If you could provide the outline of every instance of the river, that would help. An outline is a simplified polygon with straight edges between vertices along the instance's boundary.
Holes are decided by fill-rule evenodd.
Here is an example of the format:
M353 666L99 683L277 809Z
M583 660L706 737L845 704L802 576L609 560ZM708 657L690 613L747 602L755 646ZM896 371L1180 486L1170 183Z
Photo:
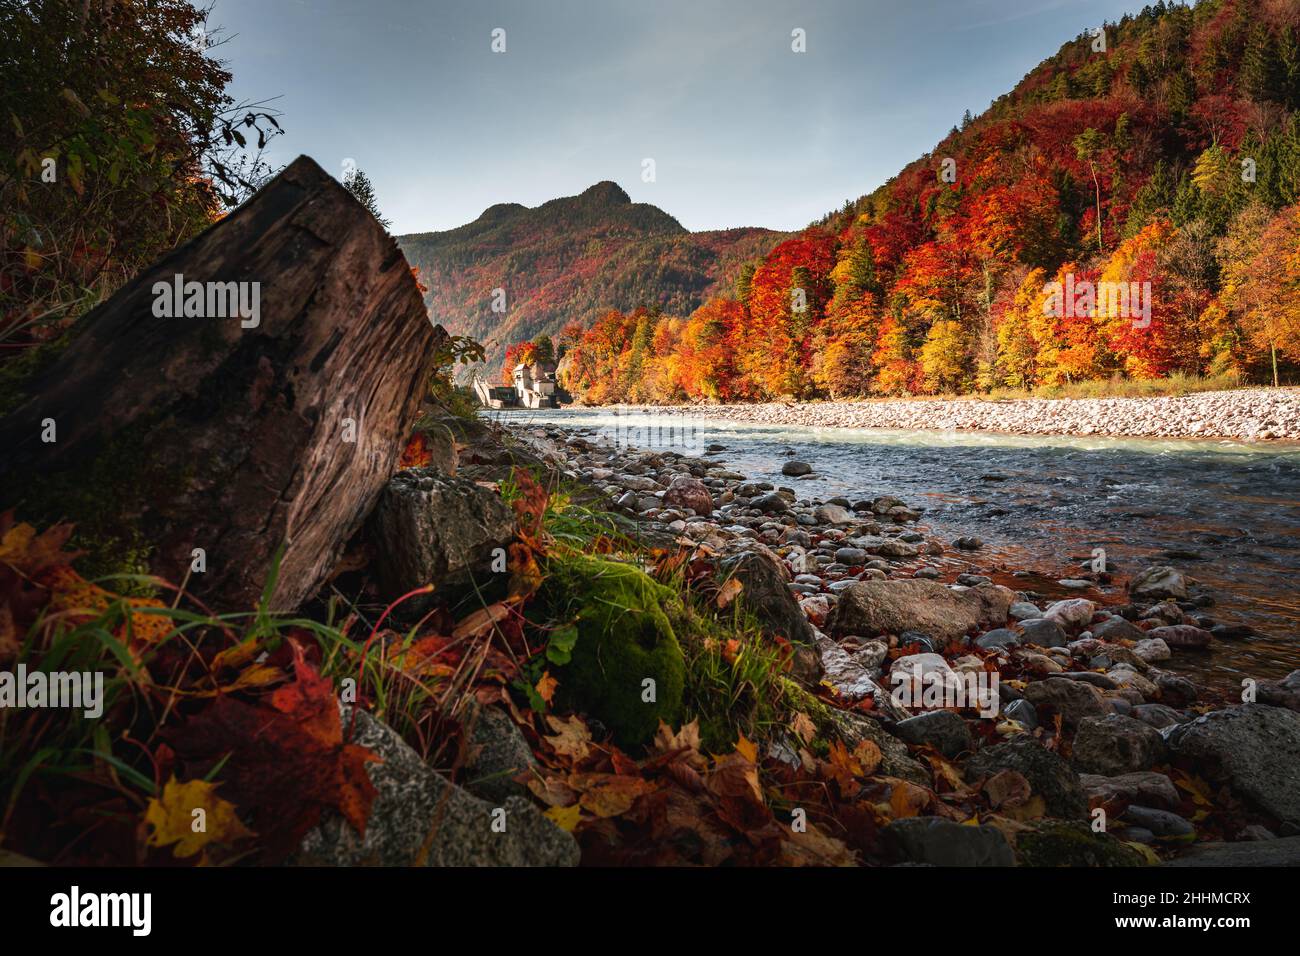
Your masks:
M1220 643L1208 654L1178 653L1172 666L1225 694L1237 694L1242 676L1275 678L1300 666L1300 446L1293 444L1004 435L995 433L788 427L587 408L493 412L492 417L511 424L550 423L617 434L632 446L671 446L685 454L700 454L710 443L727 446L716 457L748 477L794 488L800 497L861 499L890 493L926 510L921 523L946 539L972 534L985 541L985 549L949 564L991 574L1000 582L1050 595L1072 593L1056 585L1101 547L1120 581L1149 563L1171 564L1210 590L1218 604L1204 612L1223 623L1248 623L1260 631L1259 638ZM797 480L781 476L781 465L792 456L813 464L814 476ZM1121 603L1123 589L1111 585L1102 598ZM1035 571L1033 579L1008 579L1013 571Z

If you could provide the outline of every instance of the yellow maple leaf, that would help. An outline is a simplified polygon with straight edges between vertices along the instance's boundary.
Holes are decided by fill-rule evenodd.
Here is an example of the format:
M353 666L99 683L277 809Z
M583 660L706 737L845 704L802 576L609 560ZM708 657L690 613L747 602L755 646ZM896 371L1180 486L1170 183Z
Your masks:
M211 844L229 844L255 835L238 820L234 805L215 794L216 784L196 779L181 784L173 777L165 784L161 799L151 798L145 812L145 822L152 828L146 842L151 848L175 844L172 855L181 859L204 853L201 862L206 863L206 847Z
M581 818L581 807L578 803L568 807L556 806L550 808L542 813L563 830L571 832L575 829Z

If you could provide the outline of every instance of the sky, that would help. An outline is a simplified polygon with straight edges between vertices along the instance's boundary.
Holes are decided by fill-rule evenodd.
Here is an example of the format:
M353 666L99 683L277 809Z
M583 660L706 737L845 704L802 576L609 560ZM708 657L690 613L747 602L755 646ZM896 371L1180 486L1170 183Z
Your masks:
M636 201L655 204L692 230L753 226L796 230L877 187L910 161L931 150L968 109L976 116L1066 41L1144 5L1141 0L501 0L210 0L209 30L222 42L209 53L234 73L231 92L238 100L269 100L287 134L274 140L268 158L277 167L305 152L338 177L349 159L368 175L394 234L448 229L472 221L493 203L516 202L531 206L613 179ZM492 51L494 30L504 30L505 53ZM803 30L805 52L794 53L794 30ZM646 159L654 160L653 181L645 181Z

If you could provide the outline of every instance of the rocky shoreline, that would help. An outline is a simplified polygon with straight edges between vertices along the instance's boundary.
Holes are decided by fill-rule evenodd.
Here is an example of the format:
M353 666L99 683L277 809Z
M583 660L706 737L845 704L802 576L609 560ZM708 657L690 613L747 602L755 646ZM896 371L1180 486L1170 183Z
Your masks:
M1001 584L977 571L982 542L969 536L946 542L926 531L923 511L889 495L862 501L804 498L793 488L752 481L724 464L725 446L713 445L699 456L613 445L595 430L547 425L513 429L548 465L601 490L615 510L634 517L648 544L692 549L741 582L745 602L770 631L780 632L804 652L798 667L802 683L830 685L837 700L873 716L890 773L905 780L935 753L955 762L968 784L1034 794L1050 818L1098 821L1124 844L1168 851L1196 839L1196 865L1300 863L1300 670L1279 681L1253 681L1239 700L1211 700L1206 689L1161 665L1177 656L1212 653L1217 642L1250 639L1250 628L1212 617L1213 597L1172 567L1150 566L1124 582L1088 562L1062 571L1058 585L1079 595L1056 601L1026 588L1029 572L1015 572ZM948 820L896 820L896 839L909 862L981 865L1001 861L1001 845L988 825L947 827ZM957 689L993 683L993 693L973 701L943 697ZM816 463L789 460L782 473L794 479L814 471ZM1205 822L1207 800L1216 816Z
M1255 388L1167 397L1075 399L926 399L835 402L668 406L652 408L657 413L689 415L750 424L912 430L970 430L1029 435L1096 436L1139 438L1212 438L1251 441L1300 441L1300 388Z

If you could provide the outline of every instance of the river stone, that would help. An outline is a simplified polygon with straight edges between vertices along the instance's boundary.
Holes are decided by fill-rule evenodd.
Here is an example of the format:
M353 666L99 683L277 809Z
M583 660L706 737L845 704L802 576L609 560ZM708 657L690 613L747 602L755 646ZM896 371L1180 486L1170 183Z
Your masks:
M1006 704L1003 709L1003 714L1007 717L1018 722L1027 730L1031 731L1039 725L1037 714L1035 709L1029 701L1022 699L1017 699Z
M385 487L370 522L369 537L375 544L375 571L383 599L391 600L430 583L437 585L437 593L453 595L494 578L491 568L495 550L506 548L516 534L513 513L497 492L483 487L468 478L448 476L433 468L422 467L398 472ZM420 615L431 603L431 598L416 598L403 603L403 612Z
M915 745L930 745L950 759L973 748L972 736L966 722L957 714L947 709L923 713L898 722L893 728L894 735L908 743Z
M663 503L666 507L691 509L698 515L710 515L713 510L713 502L708 487L700 480L689 476L679 475L672 480L663 497Z
M984 650L1018 645L1021 641L1021 636L1015 632L1005 628L998 628L985 633L976 639L975 644Z
M1122 820L1153 833L1156 837L1173 838L1189 836L1195 832L1191 823L1182 817L1166 810L1136 805L1129 805L1121 816Z
M1005 623L1013 594L1009 589L996 585L985 585L958 591L937 582L918 579L860 582L844 592L828 624L832 637L848 634L871 636L887 633L898 634L910 630L922 631L946 641L959 638L969 631L1000 626Z
M1166 566L1154 566L1145 569L1132 579L1129 585L1129 593L1135 599L1145 600L1186 599L1188 595L1186 584L1182 574L1174 568Z
M1040 714L1045 707L1060 714L1066 725L1077 726L1085 717L1105 715L1108 711L1101 692L1089 684L1053 676L1026 684L1023 696L1032 703Z
M1295 711L1300 711L1300 670L1294 670L1278 681L1262 681L1258 683L1257 696L1259 702L1273 706L1282 707Z
M796 477L810 474L813 470L811 464L800 460L791 460L784 463L781 470L783 475L792 477Z
M1171 779L1164 774L1152 771L1141 771L1109 776L1084 773L1080 775L1080 783L1089 799L1105 803L1120 801L1170 809L1176 809L1182 801Z
M1140 641L1147 638L1147 633L1120 616L1115 615L1091 627L1093 636L1107 642L1115 642L1122 640Z
M1147 703L1134 706L1132 712L1134 718L1159 730L1184 722L1186 718L1173 708L1165 704L1155 703Z
M983 748L967 761L964 770L967 780L973 782L982 777L988 777L1002 770L1016 770L1030 782L1033 793L1042 797L1049 815L1071 819L1084 817L1087 813L1088 803L1077 774L1060 756L1048 750L1030 735L1020 735L1002 743Z
M776 554L760 544L747 550L722 558L718 565L721 578L735 578L743 585L739 598L756 617L768 636L779 636L794 643L808 645L814 643L814 632L806 617L788 586L790 575L786 566Z
M1209 713L1165 731L1166 740L1176 760L1193 768L1199 775L1214 783L1227 782L1239 796L1284 824L1284 832L1300 830L1300 714L1289 710L1257 703L1249 703Z
M1015 620L1022 621L1041 618L1042 613L1036 605L1022 601L1017 601L1012 604L1009 609L1009 616Z
M1139 641L1133 649L1135 654L1149 664L1170 659L1173 655L1170 648L1161 638L1147 638Z
M1187 706L1195 702L1199 696L1199 690L1193 682L1182 676L1171 672L1161 671L1154 676L1154 683L1158 696L1166 703L1176 706Z
M1177 624L1157 627L1145 633L1148 639L1162 639L1170 649L1207 649L1212 641L1212 634L1208 631L1193 625Z
M1130 717L1112 714L1100 717L1088 717L1081 720L1073 746L1072 764L1081 773L1113 776L1147 770L1166 759L1167 751L1160 732L1148 725Z
M751 506L766 514L784 513L789 511L790 507L784 496L776 493L768 493L755 498L750 502Z
M1023 642L1045 648L1062 647L1067 644L1068 638L1065 631L1057 621L1044 618L1021 621L1021 637Z
M1086 599L1079 598L1058 601L1050 605L1042 614L1045 619L1057 622L1065 629L1086 627L1091 620L1096 607L1095 603Z
M515 776L535 766L536 761L520 729L505 711L496 707L479 707L475 705L467 719L473 724L470 736L471 755L466 762L462 779L465 787L476 796L500 806L510 796L524 797L528 794L525 785L514 780Z
M1177 857L1164 864L1173 867L1227 867L1242 868L1300 866L1300 835L1271 840L1225 843L1203 843L1190 846Z
M849 510L839 505L827 504L816 507L813 516L817 524L824 525L840 525L853 523L856 519L855 515Z
M397 733L365 711L357 711L353 742L376 753L383 762L365 764L377 792L362 838L339 814L329 810L318 825L304 837L296 863L307 865L354 866L407 866L417 864L427 844L426 866L577 866L580 852L574 837L551 822L530 802L514 795L499 804L479 799L435 773ZM492 827L495 809L505 809L505 832L494 832ZM353 722L353 707L340 705L345 729Z
M935 866L968 867L1014 866L1014 855L1003 833L992 825L964 825L943 818L918 816L893 821L882 831L898 860Z

